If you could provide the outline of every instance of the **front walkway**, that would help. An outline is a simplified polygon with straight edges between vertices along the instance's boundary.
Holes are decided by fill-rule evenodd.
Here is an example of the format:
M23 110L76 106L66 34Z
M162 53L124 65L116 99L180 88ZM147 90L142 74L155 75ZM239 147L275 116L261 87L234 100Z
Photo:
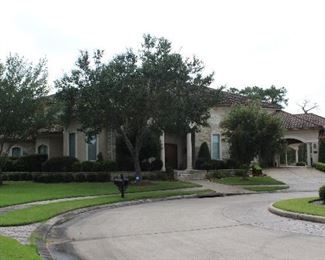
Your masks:
M226 195L233 194L247 194L256 193L243 188L239 186L235 185L226 185L214 182L212 182L208 180L188 180L188 182L189 182L200 185L204 188L207 189L212 190L218 193L221 193Z

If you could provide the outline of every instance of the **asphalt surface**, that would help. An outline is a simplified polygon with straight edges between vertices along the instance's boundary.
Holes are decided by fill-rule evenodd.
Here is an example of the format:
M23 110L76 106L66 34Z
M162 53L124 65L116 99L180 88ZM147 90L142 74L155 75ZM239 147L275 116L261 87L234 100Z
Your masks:
M86 214L53 228L49 236L49 248L53 256L57 259L121 259L125 260L148 259L176 260L181 259L284 259L316 259L323 260L325 256L325 225L321 224L284 218L272 214L267 209L271 203L281 199L312 196L316 196L317 192L296 192L245 195L219 198L191 199L160 202L99 211ZM292 177L291 179L301 179ZM296 181L291 180L292 184Z

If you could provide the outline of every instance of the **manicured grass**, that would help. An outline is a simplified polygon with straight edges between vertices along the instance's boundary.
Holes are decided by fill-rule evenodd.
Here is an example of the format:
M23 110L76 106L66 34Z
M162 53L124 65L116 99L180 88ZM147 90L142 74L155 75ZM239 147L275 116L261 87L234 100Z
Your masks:
M262 177L249 177L244 179L241 177L228 177L220 179L215 179L215 181L222 184L231 185L244 185L242 186L249 185L278 185L285 184L272 178L268 176L264 176Z
M312 215L322 216L325 217L325 205L316 205L312 203L308 203L313 200L318 199L317 197L310 197L308 198L302 198L285 200L279 201L273 204L274 207L287 211Z
M38 222L46 220L60 214L76 209L99 205L115 203L116 202L135 200L151 198L158 198L181 195L199 194L203 194L212 192L208 190L192 191L179 191L175 190L173 191L154 191L148 192L130 193L125 195L127 196L123 199L118 195L113 195L95 198L87 199L82 199L71 201L60 202L52 203L44 205L33 206L28 208L16 210L0 215L0 226L11 226L29 224Z
M72 197L95 195L105 195L117 193L118 191L115 185L111 182L105 183L69 183L47 184L28 182L4 182L4 185L0 185L0 207L36 201ZM184 188L197 187L199 186L195 184L177 181L154 181L147 183L143 182L144 185L130 185L128 189L128 193L160 190L167 190Z
M271 192L275 191L282 190L289 188L288 186L264 186L260 185L262 186L250 187L245 187L245 189L258 192Z
M33 246L20 244L19 242L13 239L1 236L0 237L0 259L7 260L14 260L18 259L25 260L39 260L41 259L39 255L38 255L35 247Z

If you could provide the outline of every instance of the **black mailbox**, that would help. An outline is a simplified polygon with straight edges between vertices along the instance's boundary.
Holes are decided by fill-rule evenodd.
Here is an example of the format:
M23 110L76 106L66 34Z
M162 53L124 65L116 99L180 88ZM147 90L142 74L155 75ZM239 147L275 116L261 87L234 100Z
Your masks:
M128 178L124 178L123 174L121 174L120 177L115 177L114 179L114 183L118 188L121 194L121 197L124 198L124 194L128 186L129 182Z

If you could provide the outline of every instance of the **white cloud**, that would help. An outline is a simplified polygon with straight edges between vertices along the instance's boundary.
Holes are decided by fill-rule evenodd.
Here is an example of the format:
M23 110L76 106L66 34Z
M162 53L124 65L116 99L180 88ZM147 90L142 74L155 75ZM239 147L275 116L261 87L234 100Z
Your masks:
M105 49L108 57L129 47L137 48L144 33L151 33L157 36L164 36L173 42L175 49L188 56L194 54L204 61L208 70L215 71L215 86L226 85L240 88L255 85L267 87L273 84L279 87L286 86L290 98L288 110L292 112L298 112L297 102L307 98L320 104L319 113L325 115L325 96L324 92L325 80L324 68L325 54L325 37L322 30L325 20L323 13L325 5L324 1L262 0L219 0L184 1L158 0L154 1L142 0L102 1L98 0L88 1L39 1L35 0L25 1L11 0L13 1L0 1L1 10L0 21L2 28L0 47L0 58L4 58L10 52L17 52L33 60L46 55L49 61L50 80L54 80L72 67L80 49Z

